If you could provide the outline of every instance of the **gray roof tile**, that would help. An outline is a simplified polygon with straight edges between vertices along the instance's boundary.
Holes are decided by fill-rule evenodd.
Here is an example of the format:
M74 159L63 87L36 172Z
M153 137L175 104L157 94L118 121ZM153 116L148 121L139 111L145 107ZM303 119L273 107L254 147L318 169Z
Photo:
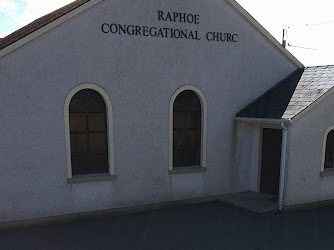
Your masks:
M291 119L309 106L334 87L334 65L324 66L308 67L304 69L299 69L294 72L243 109L235 115L238 117L243 117L256 118Z

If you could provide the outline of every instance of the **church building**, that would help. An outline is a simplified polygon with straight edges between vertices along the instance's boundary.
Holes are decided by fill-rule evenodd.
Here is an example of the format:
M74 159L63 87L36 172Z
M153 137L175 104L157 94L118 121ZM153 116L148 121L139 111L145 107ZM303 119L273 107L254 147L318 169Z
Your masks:
M331 112L334 105L334 66L305 67L276 40L234 0L144 0L78 0L40 18L0 40L0 110L2 135L0 141L0 223L97 211L193 201L210 200L222 195L229 195L250 190L275 195L280 209L334 199L334 117Z

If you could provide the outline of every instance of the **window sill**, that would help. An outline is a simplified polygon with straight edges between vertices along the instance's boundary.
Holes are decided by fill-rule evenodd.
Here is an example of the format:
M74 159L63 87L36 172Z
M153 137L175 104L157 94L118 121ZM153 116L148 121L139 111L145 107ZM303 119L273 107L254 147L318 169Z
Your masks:
M322 172L320 172L320 177L322 178L328 176L334 176L334 168L330 168L332 169L326 169Z
M115 175L111 175L108 173L100 173L98 174L78 175L67 179L67 182L72 184L76 183L93 182L104 181L113 180L117 179Z
M191 173L202 172L208 171L206 170L208 169L200 166L186 166L184 167L176 167L172 170L169 170L169 174L171 175L176 174Z

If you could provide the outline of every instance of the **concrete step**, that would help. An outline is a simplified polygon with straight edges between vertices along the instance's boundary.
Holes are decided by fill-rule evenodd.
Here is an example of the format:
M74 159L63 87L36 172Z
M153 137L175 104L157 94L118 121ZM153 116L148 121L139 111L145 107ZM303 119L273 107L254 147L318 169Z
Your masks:
M250 210L257 213L263 213L270 212L278 210L277 196L276 198L275 196L268 194L251 191L247 191L245 192L244 192L233 195L220 199L220 201L233 205L246 209Z

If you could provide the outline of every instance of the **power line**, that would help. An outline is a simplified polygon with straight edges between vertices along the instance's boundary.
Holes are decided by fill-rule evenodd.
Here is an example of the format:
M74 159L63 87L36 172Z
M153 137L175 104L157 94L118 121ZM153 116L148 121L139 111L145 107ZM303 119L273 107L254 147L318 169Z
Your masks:
M288 38L287 32L288 34L288 29L291 28L287 25L283 25L283 32L282 41L282 45L285 49L286 45L290 47L302 49L317 51L318 50L313 48L300 46L293 45L287 42L287 36Z
M330 20L332 21L322 22L321 22L310 24L306 24L306 26L311 26L324 25L334 23L334 20Z
M305 47L292 45L289 43L288 44L289 47L293 47L303 49L313 50L316 51L317 49Z

